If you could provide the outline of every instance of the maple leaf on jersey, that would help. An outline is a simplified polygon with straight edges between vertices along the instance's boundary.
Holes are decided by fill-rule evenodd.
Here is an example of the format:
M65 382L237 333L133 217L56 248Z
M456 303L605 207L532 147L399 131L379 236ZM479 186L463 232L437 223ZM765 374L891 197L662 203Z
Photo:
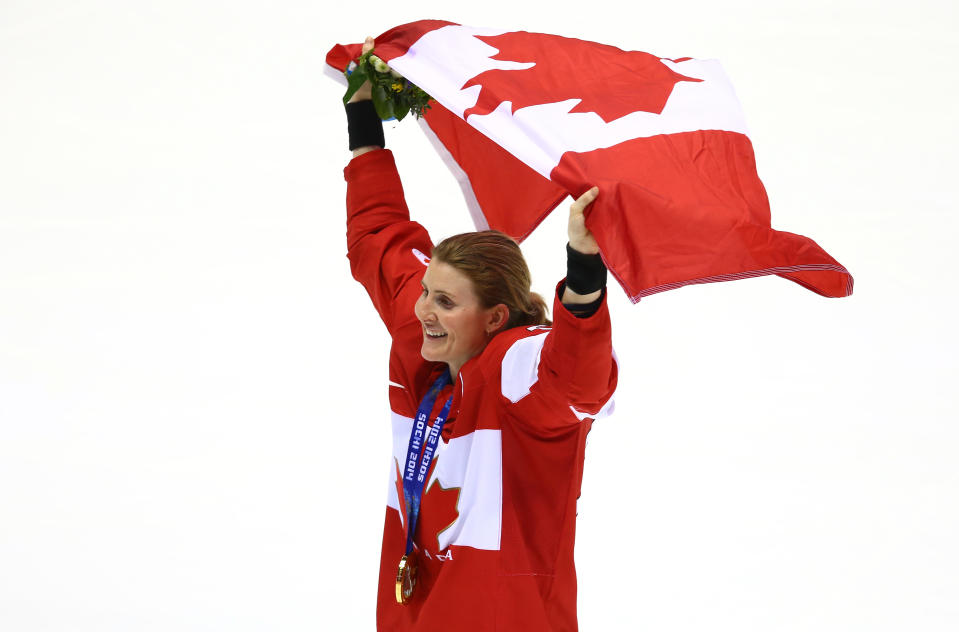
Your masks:
M433 480L422 495L420 503L420 510L416 526L415 541L420 547L427 548L435 553L440 552L439 538L440 534L451 526L459 516L458 503L461 488L457 487L449 488L444 488L437 480ZM407 510L403 487L403 477L398 460L394 459L396 478L394 483L397 491L399 506L399 511L402 521L405 527ZM430 471L427 480L431 477L438 461L437 457L430 465Z
M417 534L416 541L426 548L438 552L442 551L439 541L439 537L446 529L450 528L459 516L459 512L457 507L461 489L460 487L444 488L435 479L423 496L421 514L417 524Z
M489 114L505 101L512 102L512 112L527 106L559 102L571 99L582 99L570 112L594 112L607 123L636 111L661 113L676 83L683 81L702 81L675 72L664 64L659 57L640 51L624 51L616 47L565 37L520 31L491 36L475 36L499 51L492 59L536 64L526 70L509 70L495 69L482 72L464 84L463 89L480 84L481 92L475 105L464 112L464 120L471 114Z
M398 460L394 458L396 476L394 482L398 497L399 511L401 522L405 529L409 513L406 504L403 483L403 473L401 470Z

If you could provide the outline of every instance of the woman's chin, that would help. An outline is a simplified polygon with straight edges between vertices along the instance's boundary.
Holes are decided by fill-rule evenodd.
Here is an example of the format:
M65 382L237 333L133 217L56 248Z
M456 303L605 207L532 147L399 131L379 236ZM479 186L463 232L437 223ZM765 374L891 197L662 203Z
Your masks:
M435 342L428 340L424 340L421 349L421 355L425 360L435 362L446 362L446 357L439 345Z

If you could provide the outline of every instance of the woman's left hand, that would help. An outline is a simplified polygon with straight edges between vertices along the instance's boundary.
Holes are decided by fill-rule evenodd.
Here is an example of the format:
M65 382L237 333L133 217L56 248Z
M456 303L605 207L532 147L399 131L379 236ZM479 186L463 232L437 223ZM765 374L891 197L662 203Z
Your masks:
M570 246L575 250L581 253L590 255L599 253L599 247L591 232L586 228L585 223L584 210L598 197L599 188L595 186L574 201L570 208L570 213L568 225L568 234Z

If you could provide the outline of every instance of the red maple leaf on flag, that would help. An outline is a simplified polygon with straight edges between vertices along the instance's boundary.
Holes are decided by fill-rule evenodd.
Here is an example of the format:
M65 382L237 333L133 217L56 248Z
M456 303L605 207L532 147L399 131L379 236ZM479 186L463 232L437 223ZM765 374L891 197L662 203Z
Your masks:
M636 111L661 113L676 83L683 81L702 81L675 72L664 64L659 57L641 51L624 51L616 47L572 38L520 31L491 36L475 36L500 51L491 59L536 64L525 70L494 69L482 72L465 83L463 89L480 84L481 92L475 105L464 112L463 119L472 114L488 114L505 101L512 102L512 112L527 106L560 102L570 99L582 99L570 112L594 112L607 123Z

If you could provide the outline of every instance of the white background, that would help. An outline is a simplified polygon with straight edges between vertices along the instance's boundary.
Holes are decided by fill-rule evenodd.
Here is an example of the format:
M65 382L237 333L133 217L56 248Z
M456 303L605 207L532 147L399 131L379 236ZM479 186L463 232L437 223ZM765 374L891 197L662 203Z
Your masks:
M852 271L857 281L853 297L827 300L777 277L685 288L629 305L619 287L610 286L616 345L622 364L617 415L594 428L588 450L577 547L581 629L588 631L959 630L959 551L956 290L957 11L955 2L606 2L599 0L564 8L491 1L456 10L447 3L191 2L49 1L1 0L0 5L0 629L5 631L254 630L372 630L378 558L388 473L387 337L364 293L350 278L345 252L342 168L348 160L341 86L322 74L326 50L419 18L556 33L674 57L716 57L723 63L743 103L776 228L809 235ZM415 216L440 237L472 228L458 188L412 120L387 129ZM536 288L547 293L563 271L565 204L525 245Z

